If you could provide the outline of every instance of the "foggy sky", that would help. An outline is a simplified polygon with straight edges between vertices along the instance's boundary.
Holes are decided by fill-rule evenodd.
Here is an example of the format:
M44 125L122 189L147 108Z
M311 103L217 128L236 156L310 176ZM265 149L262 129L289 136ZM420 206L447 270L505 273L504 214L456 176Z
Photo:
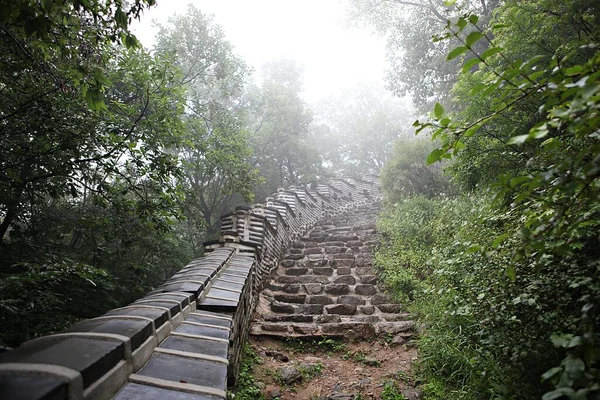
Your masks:
M214 15L215 22L222 26L227 39L233 44L235 51L251 66L258 71L265 62L283 58L294 59L304 66L304 97L307 102L314 103L341 90L354 87L361 81L376 86L382 86L385 66L385 40L369 33L366 29L349 28L345 13L345 2L336 0L197 0L192 2L205 13ZM153 19L161 23L166 22L168 17L174 13L184 13L190 0L158 0L158 6L146 12L141 21L133 24L133 30L145 47L152 48L154 32L152 25Z

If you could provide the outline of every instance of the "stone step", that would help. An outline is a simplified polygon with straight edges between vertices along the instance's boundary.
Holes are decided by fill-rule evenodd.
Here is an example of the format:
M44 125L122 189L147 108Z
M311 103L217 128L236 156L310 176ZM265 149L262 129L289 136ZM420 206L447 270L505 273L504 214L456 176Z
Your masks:
M260 335L280 337L302 337L329 336L353 338L368 338L386 335L398 335L406 339L412 337L414 332L414 322L409 320L392 322L382 321L376 316L364 316L360 319L354 318L350 320L339 316L333 316L334 318L322 318L325 322L321 323L317 322L310 323L296 322L276 322L256 321L251 325L250 334L258 336Z

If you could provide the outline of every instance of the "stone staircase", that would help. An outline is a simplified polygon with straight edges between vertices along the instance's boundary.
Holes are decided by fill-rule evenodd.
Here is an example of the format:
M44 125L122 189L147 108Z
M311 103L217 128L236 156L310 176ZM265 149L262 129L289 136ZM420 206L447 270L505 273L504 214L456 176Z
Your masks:
M380 241L376 231L375 220L380 204L360 206L353 210L324 221L294 243L282 259L270 282L260 296L256 314L249 334L288 337L324 336L341 336L353 338L363 338L383 334L395 335L403 338L411 335L413 324L408 313L402 311L402 307L384 293L373 268L373 249Z

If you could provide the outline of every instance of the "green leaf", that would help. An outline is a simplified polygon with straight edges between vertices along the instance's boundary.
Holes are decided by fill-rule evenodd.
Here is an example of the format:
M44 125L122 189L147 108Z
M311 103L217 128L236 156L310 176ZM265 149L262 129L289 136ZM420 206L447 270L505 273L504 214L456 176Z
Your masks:
M472 32L466 37L466 41L465 42L467 47L471 48L474 44L482 38L485 36L481 33L477 31L474 32Z
M574 76L579 75L583 72L583 68L581 65L577 65L566 69L565 71L565 75L568 76Z
M429 165L441 160L443 155L444 155L445 151L441 149L435 149L428 155L426 163Z
M434 115L437 120L440 120L442 117L444 113L444 109L442 105L441 104L436 102L435 106L434 107Z
M447 55L446 59L449 61L463 54L467 51L468 51L468 47L464 46L460 46L455 48Z
M127 28L127 24L128 24L127 20L127 16L120 7L116 9L114 19L115 17L115 21L120 28L125 29Z
M555 390L551 392L548 392L543 395L542 400L553 400L558 399L566 395L568 396L574 393L573 389L569 388L563 387Z
M497 248L509 235L506 233L496 237L493 242L492 245L493 248Z
M527 135L519 135L511 137L508 141L507 144L515 144L519 145L525 143L528 138L529 135L525 134Z
M506 274L509 279L514 282L516 279L516 271L514 266L508 266L505 271Z
M555 367L545 372L542 376L542 380L545 381L552 378L552 377L561 372L562 372L562 368L560 367Z
M600 87L600 83L593 82L595 83L592 83L587 84L583 87L582 94L582 99L587 100L597 92Z
M480 57L484 60L494 55L502 52L503 50L503 48L499 47L490 47L481 54Z
M467 25L467 21L464 18L460 18L456 23L456 26L458 26L461 32Z
M473 14L469 16L469 22L474 25L476 25L478 23L479 17L476 15Z
M464 64L462 68L462 72L465 73L469 71L472 67L478 64L479 64L480 60L477 58L474 58L467 60Z
M566 372L567 372L573 376L579 375L585 371L585 363L579 358L574 358L570 357L566 359L565 364L565 368Z

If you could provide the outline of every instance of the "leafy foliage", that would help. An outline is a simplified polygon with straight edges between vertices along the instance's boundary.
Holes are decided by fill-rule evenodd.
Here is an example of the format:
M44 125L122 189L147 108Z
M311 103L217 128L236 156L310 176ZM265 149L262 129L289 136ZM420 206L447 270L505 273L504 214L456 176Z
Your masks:
M596 310L600 299L598 251L600 146L598 142L599 61L598 44L600 29L597 3L548 0L531 3L507 2L496 9L489 25L465 9L463 14L447 24L447 33L438 38L460 44L449 50L446 58L463 63L452 93L452 108L437 102L428 121L415 123L418 131L428 130L441 145L428 156L428 164L446 160L451 176L463 190L463 195L455 199L414 197L398 203L381 222L390 239L389 249L379 250L378 260L391 284L407 291L393 279L410 283L408 292L414 299L412 308L427 325L427 333L420 339L421 371L431 386L431 398L491 398L596 399L599 393L597 328L600 324ZM434 239L425 245L409 240L407 235ZM446 236L431 235L439 225Z

